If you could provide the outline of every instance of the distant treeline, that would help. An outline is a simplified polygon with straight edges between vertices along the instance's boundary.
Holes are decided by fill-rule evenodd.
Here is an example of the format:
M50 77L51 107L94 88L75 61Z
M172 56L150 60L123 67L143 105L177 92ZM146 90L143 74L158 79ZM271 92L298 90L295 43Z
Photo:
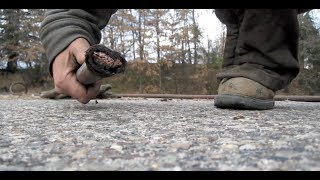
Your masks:
M130 63L125 74L106 79L105 83L112 83L113 89L119 93L131 92L140 93L166 93L189 94L212 94L216 93L217 82L215 74L219 72L223 56L223 51L225 39L225 27L221 24L223 31L214 41L209 40L203 44L203 33L197 21L198 14L203 10L195 9L120 9L111 19L106 28L102 30L102 39L101 43L122 53ZM19 72L29 86L42 86L53 82L48 72L48 61L39 40L39 27L44 15L45 9L0 9L0 64L6 73L1 73L0 76L4 77L1 82L0 87L5 86L6 77ZM313 95L320 94L320 41L319 30L312 15L317 9L299 16L300 29L299 46L299 61L301 70L299 75L294 81L291 86L282 92L296 94L309 94Z

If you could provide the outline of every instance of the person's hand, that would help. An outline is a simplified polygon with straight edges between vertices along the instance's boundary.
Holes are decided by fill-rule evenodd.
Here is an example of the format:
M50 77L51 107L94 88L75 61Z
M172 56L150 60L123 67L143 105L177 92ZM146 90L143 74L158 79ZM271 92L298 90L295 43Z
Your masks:
M76 72L79 67L84 63L85 59L85 52L90 46L87 40L83 38L79 38L74 40L70 45L55 58L52 67L53 76L55 88L55 91L58 93L66 94L84 104L88 103L92 99L98 95L101 84L101 81L98 81L91 86L86 86L82 84L77 80L76 76Z

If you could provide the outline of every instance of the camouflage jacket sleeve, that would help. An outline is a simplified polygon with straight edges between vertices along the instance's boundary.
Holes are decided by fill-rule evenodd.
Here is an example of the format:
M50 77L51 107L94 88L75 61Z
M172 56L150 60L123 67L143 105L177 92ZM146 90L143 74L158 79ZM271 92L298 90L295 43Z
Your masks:
M51 9L46 11L45 15L40 27L40 39L48 58L50 62L50 74L51 72L51 65L54 58L62 51L74 40L81 37L87 39L91 45L100 43L101 38L101 34L100 30L104 28L107 24L110 18L117 10L115 9Z

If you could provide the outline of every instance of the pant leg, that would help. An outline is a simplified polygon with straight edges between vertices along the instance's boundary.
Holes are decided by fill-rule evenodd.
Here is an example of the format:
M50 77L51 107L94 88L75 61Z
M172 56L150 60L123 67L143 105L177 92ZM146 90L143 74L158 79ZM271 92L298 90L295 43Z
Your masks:
M283 10L277 9L246 9L242 10L228 9L216 9L216 15L222 23L226 24L227 30L223 67L223 71L217 75L219 79L235 77L245 77L253 80L275 91L282 89L289 85L292 80L296 77L299 72L298 54L298 29L297 10L293 9L287 9Z

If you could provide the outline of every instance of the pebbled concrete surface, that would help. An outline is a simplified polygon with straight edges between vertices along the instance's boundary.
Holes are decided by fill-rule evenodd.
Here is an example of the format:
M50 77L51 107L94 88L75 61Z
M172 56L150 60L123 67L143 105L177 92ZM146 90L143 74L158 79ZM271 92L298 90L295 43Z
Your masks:
M276 102L275 109L263 111L246 111L215 109L212 100L149 99L129 98L98 100L97 105L93 99L87 105L83 105L74 100L50 100L33 97L28 98L18 97L0 96L0 171L85 171L89 170L98 171L208 171L223 171L228 170L241 171L245 170L256 171L272 171L276 170L285 171L320 171L320 103L281 101Z

